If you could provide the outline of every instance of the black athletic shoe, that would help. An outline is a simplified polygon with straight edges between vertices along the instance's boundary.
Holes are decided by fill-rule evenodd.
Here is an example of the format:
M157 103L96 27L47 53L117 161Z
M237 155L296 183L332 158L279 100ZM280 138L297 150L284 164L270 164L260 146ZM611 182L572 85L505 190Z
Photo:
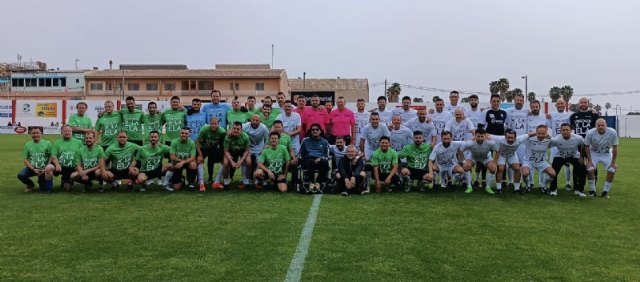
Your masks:
M474 180L473 187L476 188L480 188L480 183L476 180L475 182Z
M512 183L508 183L507 185L507 189L509 189L514 190L515 188L514 184Z
M525 192L522 188L514 191L520 195L524 195L525 193Z
M501 189L497 189L496 192L496 194L503 194L503 190Z
M544 187L540 187L540 190L541 194L547 194L547 189Z
M597 195L595 190L590 190L589 193L590 198L591 197L595 197Z
M604 191L601 193L601 197L604 198L609 198L608 192Z
M532 191L532 187L531 186L527 186L526 189L526 193L530 193Z

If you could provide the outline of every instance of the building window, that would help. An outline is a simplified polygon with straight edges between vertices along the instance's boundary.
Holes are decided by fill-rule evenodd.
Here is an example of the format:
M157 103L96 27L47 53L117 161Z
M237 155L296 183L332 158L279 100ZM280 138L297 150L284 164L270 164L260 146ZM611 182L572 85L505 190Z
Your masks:
M90 90L103 90L103 83L90 83Z
M230 90L231 90L234 91L232 90L238 91L240 90L239 85L239 83L230 83Z
M25 78L25 87L37 87L37 79L35 78L30 78L32 79L27 78L26 80Z
M147 83L146 86L146 90L149 91L157 91L158 89L158 84L156 83Z
M131 83L127 84L127 90L132 91L139 91L140 89L140 84L138 83Z
M45 81L45 86L48 87L52 87L52 80L54 79L50 78L46 78Z
M76 83L80 83L80 80L78 79L76 79Z
M59 87L59 78L53 78L52 83L53 87Z
M116 83L111 82L107 83L106 89L109 90L120 90L121 88L121 83Z
M39 78L38 81L38 86L41 87L45 87L45 80L47 79L43 78Z
M198 89L201 90L213 90L213 82L211 81L198 81Z
M255 86L255 90L258 91L264 91L264 83L256 83Z
M164 86L164 90L167 91L175 91L176 89L176 84L174 83L165 83Z
M62 77L64 78L60 78L60 86L62 87L66 87L66 77Z

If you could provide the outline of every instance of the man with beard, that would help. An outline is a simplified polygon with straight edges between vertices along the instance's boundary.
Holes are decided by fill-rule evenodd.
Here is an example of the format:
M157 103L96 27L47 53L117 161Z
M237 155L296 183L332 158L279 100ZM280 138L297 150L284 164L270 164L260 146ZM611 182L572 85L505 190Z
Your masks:
M236 95L232 101L232 109L226 112L226 123L230 126L236 122L239 122L243 124L248 121L250 117L247 112L243 111L242 112L241 104L239 99Z
M597 172L596 168L598 163L602 163L604 168L607 170L607 173L601 196L604 198L609 198L609 194L615 174L618 168L616 163L618 151L619 140L615 130L606 126L606 121L601 118L596 121L596 128L590 129L585 138L585 150L587 159L591 160L587 164L587 169L589 173L589 185L590 189L589 196L596 196L596 180L595 176Z
M570 124L570 117L572 113L566 110L566 102L561 98L556 101L556 107L557 111L549 114L547 114L547 124L553 138L561 134L561 128L563 124L568 123ZM564 167L566 184L565 188L568 192L572 190L571 181L571 167L569 163L566 163ZM551 150L551 158L552 160L558 157L558 148L554 146ZM583 186L580 191L584 191L584 186ZM579 182L584 185L584 181ZM555 171L559 173L559 169ZM557 168L560 169L561 167Z
M71 179L83 183L85 187L83 191L90 191L92 186L92 180L102 180L102 173L105 169L105 160L104 162L105 154L101 146L95 146L95 136L94 132L87 132L84 137L85 145L80 151L77 157L77 164L76 171L71 174ZM100 189L101 193L102 189Z
M144 115L143 120L144 129L145 135L148 138L150 132L155 131L162 132L162 114L157 112L157 104L152 101L148 103L148 113ZM147 138L144 143L146 144L150 142ZM159 143L163 143L162 139L161 137Z
M262 113L261 108L257 108L256 105L256 100L255 96L248 96L245 103L246 105L247 112L249 115L260 114Z
M475 128L471 120L467 119L465 116L464 110L461 108L457 108L455 111L455 118L448 121L445 126L444 130L451 132L453 136L451 141L461 141L470 140L469 136L472 135Z
M302 123L300 115L296 112L293 111L293 106L291 101L287 100L284 103L283 112L275 118L282 122L283 129L282 133L288 135L291 139L291 144L296 154L299 152L300 146L300 140L299 135L302 131Z
M387 102L387 98L384 96L379 96L377 100L377 103L378 107L372 110L371 109L371 113L376 112L379 114L379 119L380 123L381 123L387 127L388 126L389 126L392 120L393 114L392 110L386 109Z
M301 124L302 122L302 117L304 113L305 110L311 107L306 105L307 101L307 98L303 95L298 95L296 98L296 108L292 111L295 112L299 115L301 119ZM304 139L305 135L304 125L300 128L299 135L299 140L300 142Z
M435 146L437 138L436 135L436 131L434 125L431 121L427 119L427 112L426 108L417 110L417 117L407 122L407 126L412 132L418 131L422 132L424 143L430 145L431 147Z
M284 146L279 144L279 138L280 134L276 132L271 132L269 137L270 145L265 147L260 154L257 161L258 165L254 177L261 181L266 180L270 180L274 182L280 192L287 192L287 168L289 167L290 153Z
M545 174L547 175L541 183L540 181L540 192L545 195L547 191L547 186L552 179L556 177L555 171L547 161L546 158L547 150L554 145L551 143L551 139L548 138L546 125L539 125L536 129L536 136L528 138L525 155L522 167L522 175L527 181L527 177L532 174L534 169L538 171L540 175ZM533 186L531 178L529 178L527 192L531 192Z
M249 142L250 144L249 136L244 132L242 130L243 125L239 122L234 122L232 126L224 140L224 152L223 167L224 187L225 191L233 178L233 172L244 165L247 167L251 167L252 165L249 148Z
M572 129L570 123L564 123L560 126L562 131L552 139L552 145L557 146L552 148L552 152L556 151L552 156L552 167L554 171L558 171L566 164L572 164L574 171L574 182L576 189L574 193L580 197L587 197L584 193L584 182L586 178L586 169L584 165L584 158L580 154L583 149L584 143L584 139L578 135L572 133ZM557 195L557 179L552 179L550 186L550 195L555 196Z
M402 124L402 116L397 115L392 118L392 125L390 129L390 133L391 145L392 149L398 152L405 146L413 142L413 132L407 127Z
M478 125L483 124L482 111L482 110L478 108L479 100L478 96L474 94L469 96L469 99L470 109L466 110L465 115L465 116L471 120L475 128L479 128Z
M424 143L424 137L422 132L418 131L413 131L413 143L406 146L397 154L400 159L406 158L407 162L406 167L402 168L401 173L405 190L405 192L410 192L414 180L418 180L418 185L420 192L424 192L426 184L428 171L428 161L431 151L431 146Z
M180 138L172 140L169 152L171 164L171 172L166 174L167 178L171 177L172 188L175 190L180 190L184 185L182 177L183 175L183 169L186 169L188 186L191 191L195 190L195 186L194 186L197 173L196 152L194 140L189 139L190 131L188 127L183 127L180 133ZM200 192L205 192L205 187L203 181L201 180L199 187Z
M120 110L119 112L122 117L123 129L127 134L129 141L139 146L143 144L142 131L142 127L144 112L136 108L136 104L135 100L132 96L128 96L125 101L126 101L126 108Z
M456 174L462 174L465 172L458 157L459 155L459 151L464 142L460 141L452 141L452 134L448 131L442 131L441 138L442 142L436 145L431 152L429 159L429 172L427 176L427 181L434 181L434 173L438 173L440 177L440 188L447 188L447 181L448 177L452 177ZM467 190L471 187L469 182L467 182Z
M106 149L105 154L105 161L109 164L105 166L111 168L104 172L103 173L103 179L107 182L112 183L112 191L118 191L119 184L116 180L128 179L132 181L132 175L137 175L139 170L133 164L134 158L139 146L133 143L127 141L128 137L126 131L119 131L117 138L117 143L113 144ZM133 186L130 181L128 189L133 192Z
M364 154L366 160L370 160L372 153L379 148L380 144L379 141L382 136L390 137L390 133L388 127L380 122L380 118L379 113L375 112L370 114L370 124L366 126L363 130L359 144L361 154Z
M221 92L218 90L211 90L211 104L208 104L201 108L202 112L206 113L207 117L207 121L210 121L215 116L218 120L220 128L227 129L227 125L226 114L230 107L228 104L220 102L221 98Z
M536 132L538 127L542 125L546 128L548 133L546 116L541 113L540 110L541 106L539 100L535 100L530 103L530 113L527 117L527 122L526 120L527 128L527 132ZM534 177L532 172L528 178L529 185L528 190L532 189L534 184ZM539 182L540 184L545 182L544 176L541 172L539 175ZM547 157L545 154L545 160Z
M520 189L521 174L520 171L522 160L518 155L517 151L521 145L527 141L529 137L537 135L533 133L517 135L513 129L507 129L504 136L494 136L490 137L498 144L499 149L494 158L496 161L498 169L496 176L496 194L502 194L503 182L507 164L514 172L513 181L514 191L523 195L523 190Z
M302 119L303 129L305 132L310 129L312 124L319 124L323 132L326 132L326 126L330 121L329 115L324 107L320 106L320 99L318 95L313 95L311 99L311 107L305 109L301 117Z
M531 112L529 108L524 107L524 103L525 99L523 94L519 94L514 97L514 107L510 108L506 110L507 114L506 127L515 131L516 137L531 132L535 132L535 125L530 131L527 125L527 119ZM521 143L516 153L519 159L523 160L526 148L526 143ZM512 182L514 178L514 171L511 169L509 169L509 175ZM510 182L508 186L510 188L514 188L514 183Z
M402 107L393 109L393 112L392 110L394 116L399 116L402 118L403 124L404 126L410 120L416 117L417 117L417 112L416 110L411 108L411 98L408 96L404 96L401 101L402 101Z
M192 101L192 108L186 112L186 127L190 129L190 139L195 141L201 128L208 124L206 113L201 111L201 100L195 97Z
M354 113L349 109L345 107L346 102L344 97L338 97L337 102L337 109L332 111L329 115L332 126L332 131L334 138L340 136L346 141L347 145L352 144L355 140L355 120ZM329 139L330 144L335 143L335 138L332 143Z
M435 144L441 143L442 131L444 133L447 122L453 119L452 114L444 110L444 100L438 98L435 102L435 107L436 111L432 115L433 124L435 128L436 132L436 137L437 139Z
M358 146L359 146L360 139L362 130L364 129L369 122L370 117L371 113L365 111L365 100L359 97L356 104L357 110L354 114L355 124L355 140L352 142Z
M299 154L301 162L305 165L306 170L304 177L306 182L311 182L309 189L315 193L321 193L326 186L329 169L329 145L327 141L320 136L322 128L318 122L310 125L311 136L303 140ZM318 175L314 181L314 176L317 171Z
M260 118L260 122L266 126L269 130L271 130L276 119L276 115L272 115L272 108L267 105L263 105L261 109L261 113L257 114Z
M170 169L170 165L168 164L164 166L162 164L163 157L170 152L170 147L165 145L160 142L160 133L154 130L149 133L148 138L148 143L140 147L139 148L133 161L133 166L139 167L139 172L134 176L137 184L141 185L140 192L145 192L149 180L159 179ZM166 185L165 189L169 192L174 190Z
M114 113L114 104L111 100L104 101L104 107L105 111L99 117L96 122L95 128L101 141L100 145L104 151L111 145L117 143L117 137L118 133L121 129L122 123L122 116L118 113Z
M165 126L167 139L165 142L166 145L170 146L172 140L180 138L180 133L182 128L185 127L186 117L186 111L180 108L180 98L177 96L173 96L170 101L171 107L170 109L163 111L162 116L161 123Z
M226 134L226 130L220 127L217 117L212 117L208 126L205 126L201 129L195 142L197 154L198 174L198 179L204 179L204 159L207 158L208 183L212 183L212 180L215 163L219 163L222 165L223 157L224 159L223 145ZM222 189L223 186L220 182L222 174L222 168L220 168L214 181L212 187L214 189Z
M596 121L599 117L599 115L589 110L589 101L586 97L582 97L579 101L579 112L571 114L570 119L570 124L571 124L575 134L579 135L584 138L589 130L596 127Z
M459 92L454 90L455 91L451 91L449 96L450 102L444 107L444 111L448 112L449 113L453 116L454 115L456 110L458 109L462 109L466 116L466 113L467 109L463 107L463 106L459 104Z
M265 146L265 142L269 137L270 130L264 125L260 122L260 118L257 114L251 117L250 122L244 123L242 128L244 132L248 135L250 141L249 148L251 154L250 158L253 165L251 168L245 166L245 175L249 178L253 179L253 171L255 171L256 166L256 161ZM241 190L246 185L253 183L250 179L243 179L243 183L238 186Z
M76 169L77 159L81 149L83 148L83 142L72 137L72 130L70 126L67 125L62 127L62 138L55 141L52 146L51 155L51 163L45 167L45 175L51 175L55 176L62 175L61 178L62 187L67 191L71 191L73 184L73 180L71 179L71 175Z
M499 149L498 145L493 141L489 140L485 140L486 135L483 128L475 130L475 140L466 142L462 146L460 150L464 152L468 152L463 168L465 172L467 180L470 184L471 180L470 170L473 166L480 167L485 171L488 170L494 179L497 168L496 162L494 160L494 153L498 151ZM482 186L488 194L495 194L491 188L487 183L486 178L486 173L482 175ZM471 193L473 190L468 188L464 193Z
M388 192L392 192L392 186L399 185L399 178L397 174L398 170L398 156L397 152L390 148L390 138L386 136L382 136L379 141L380 145L380 148L373 152L371 159L371 164L375 181L376 193L380 193L382 190L382 186L386 188Z
M278 92L276 95L276 104L272 104L272 108L271 115L272 115L274 119L279 115L281 114L283 109L284 109L284 104L286 100L286 97L284 93L282 92Z
M38 127L36 127L31 130L31 136L32 140L26 143L22 152L25 168L20 171L17 176L22 183L26 185L25 192L29 193L33 191L35 184L30 178L37 175L40 192L41 191L51 192L53 186L52 177L45 181L45 167L49 161L51 156L51 144L48 140L44 140L41 138L42 130Z

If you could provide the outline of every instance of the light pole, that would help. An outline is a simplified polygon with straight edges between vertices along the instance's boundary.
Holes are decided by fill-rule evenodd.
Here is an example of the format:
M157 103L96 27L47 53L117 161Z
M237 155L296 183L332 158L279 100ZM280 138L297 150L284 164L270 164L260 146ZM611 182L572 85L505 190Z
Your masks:
M619 112L621 115L621 109L620 105L617 104L615 108L616 112L616 131L618 135L619 138Z
M529 76L525 75L521 77L523 78L522 79L526 80L525 81L525 94L524 92L525 99L528 99L528 77Z

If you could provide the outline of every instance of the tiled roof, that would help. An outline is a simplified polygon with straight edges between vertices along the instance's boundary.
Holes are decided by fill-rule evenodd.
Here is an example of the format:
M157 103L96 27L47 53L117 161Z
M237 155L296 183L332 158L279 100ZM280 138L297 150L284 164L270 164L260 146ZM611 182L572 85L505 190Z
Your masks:
M282 69L205 69L183 70L125 70L124 76L127 78L281 78L285 71ZM123 75L122 70L99 70L97 71L89 71L85 73L85 78L89 79L94 78L122 78Z
M368 89L369 87L368 79L307 79L304 82L303 79L288 79L290 90L325 90L329 89L336 90L349 90L364 89Z

